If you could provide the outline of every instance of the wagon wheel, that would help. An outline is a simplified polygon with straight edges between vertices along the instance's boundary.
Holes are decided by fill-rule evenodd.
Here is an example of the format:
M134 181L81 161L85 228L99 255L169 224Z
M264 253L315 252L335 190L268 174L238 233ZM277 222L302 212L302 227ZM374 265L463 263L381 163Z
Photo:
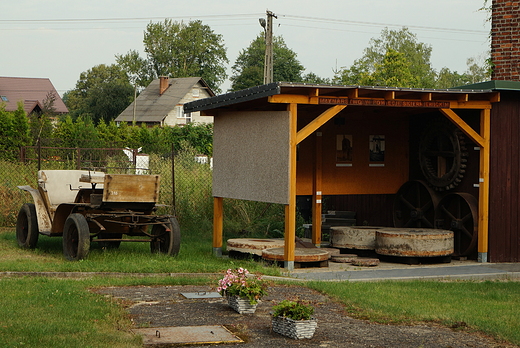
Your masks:
M64 225L63 236L63 251L66 258L71 261L77 261L85 258L89 252L90 244L90 233L87 221L83 215L74 213L67 218Z
M21 208L18 214L16 226L16 234L18 245L23 248L32 249L36 247L39 235L39 232L37 220L37 215L35 205L32 203L25 203Z
M171 256L174 256L178 254L180 247L180 239L181 241L180 228L178 222L176 218L172 217L168 221L167 223L159 225L153 225L151 233L152 239L150 243L151 251L153 253L164 253Z
M442 198L436 210L436 219L442 222L443 229L448 229L454 232L454 256L467 256L473 254L477 245L478 227L478 203L476 198L470 194L466 193L451 193Z
M437 191L443 191L452 189L460 183L464 175L467 161L467 154L463 134L446 121L442 122L437 121L429 125L428 129L423 136L419 145L419 164L427 182Z
M393 219L395 227L416 228L434 228L435 216L435 209L439 201L438 194L430 188L422 181L409 181L401 186L395 197L393 207Z

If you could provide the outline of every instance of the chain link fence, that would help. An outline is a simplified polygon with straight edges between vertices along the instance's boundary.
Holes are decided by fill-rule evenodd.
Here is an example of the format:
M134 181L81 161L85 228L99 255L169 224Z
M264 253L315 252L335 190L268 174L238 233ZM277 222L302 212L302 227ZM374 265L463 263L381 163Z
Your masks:
M157 174L161 176L161 182L159 202L161 206L159 213L176 214L180 222L196 219L212 219L211 169L209 163L196 156L194 150L180 150L174 156L174 149L169 153L144 155L136 149L118 148L75 148L44 146L39 145L20 148L20 162L6 161L0 161L0 198L3 202L0 206L0 226L15 226L18 212L23 204L32 201L32 196L16 187L27 185L37 189L37 182L38 170L50 170L54 169L71 170L91 170L114 174Z

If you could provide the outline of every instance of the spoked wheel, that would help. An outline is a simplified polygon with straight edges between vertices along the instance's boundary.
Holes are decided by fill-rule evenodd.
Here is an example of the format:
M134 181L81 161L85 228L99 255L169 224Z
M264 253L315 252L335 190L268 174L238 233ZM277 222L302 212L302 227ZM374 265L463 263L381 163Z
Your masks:
M436 215L436 219L441 222L444 229L448 229L454 231L454 256L468 256L474 253L476 250L478 231L478 203L476 198L470 194L466 193L451 193L442 198L437 208Z
M90 233L87 221L83 215L75 213L72 214L66 219L63 232L63 251L66 258L71 261L77 261L85 258L89 252L90 244Z
M394 227L415 228L434 228L435 218L435 209L439 201L438 194L434 191L425 183L421 181L409 181L401 186L394 199L393 212Z
M34 204L30 203L25 203L21 208L18 214L16 226L16 234L18 245L23 248L32 249L36 247L39 235L39 231L38 227L36 209Z
M178 254L180 247L180 241L181 237L180 232L180 228L177 219L172 217L168 221L167 223L159 225L153 225L151 233L153 237L150 245L152 253L163 253L172 256L174 256Z

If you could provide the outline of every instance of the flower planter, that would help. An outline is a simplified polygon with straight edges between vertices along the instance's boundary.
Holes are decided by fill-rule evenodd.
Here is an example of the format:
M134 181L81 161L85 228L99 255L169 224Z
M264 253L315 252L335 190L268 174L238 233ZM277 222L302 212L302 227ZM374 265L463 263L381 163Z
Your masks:
M272 317L272 328L274 332L278 333L293 339L297 339L312 338L314 333L317 326L317 321L314 317L309 320L295 320L285 317Z
M241 298L238 296L227 296L228 303L230 307L240 314L253 314L256 310L257 304L251 305L249 299L245 298Z

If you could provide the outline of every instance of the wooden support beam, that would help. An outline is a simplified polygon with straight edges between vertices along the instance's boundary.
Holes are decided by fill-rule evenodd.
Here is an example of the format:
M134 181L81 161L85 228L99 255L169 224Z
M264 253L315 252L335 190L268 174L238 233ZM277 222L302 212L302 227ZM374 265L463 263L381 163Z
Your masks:
M460 94L457 98L458 101L461 102L468 102L469 100L469 96L466 92L466 94Z
M318 104L318 99L317 97L313 97L306 95L298 95L284 94L281 94L277 95L273 95L268 97L268 102L273 103L279 103L290 104L292 103L297 104Z
M336 105L331 107L317 117L298 132L296 136L296 142L297 144L302 141L337 114L344 109L347 105Z
M287 106L290 114L289 137L289 203L285 207L285 225L284 248L284 267L292 270L294 267L295 252L296 222L296 153L297 141L296 143L297 125L297 104L292 103Z
M359 89L357 88L353 89L349 89L347 92L347 94L348 98L355 99L357 99L359 96Z
M384 99L387 100L394 100L395 98L395 91L388 91L384 93Z
M315 140L313 184L312 207L312 243L317 246L321 245L321 241L322 231L321 227L322 223L322 155L322 141L323 137L321 132L316 132Z
M485 142L483 137L476 132L451 109L438 109L452 122L463 132L473 141L481 147L483 147Z
M430 92L426 93L421 94L421 101L432 101L432 93Z
M489 178L490 156L490 109L481 110L480 123L480 131L483 138L484 142L480 150L479 190L479 206L478 213L479 217L478 224L478 245L477 249L479 256L479 261L483 262L487 262L489 217Z
M213 214L214 212L213 221L213 251L216 256L221 256L223 240L223 197L214 197L214 203Z

